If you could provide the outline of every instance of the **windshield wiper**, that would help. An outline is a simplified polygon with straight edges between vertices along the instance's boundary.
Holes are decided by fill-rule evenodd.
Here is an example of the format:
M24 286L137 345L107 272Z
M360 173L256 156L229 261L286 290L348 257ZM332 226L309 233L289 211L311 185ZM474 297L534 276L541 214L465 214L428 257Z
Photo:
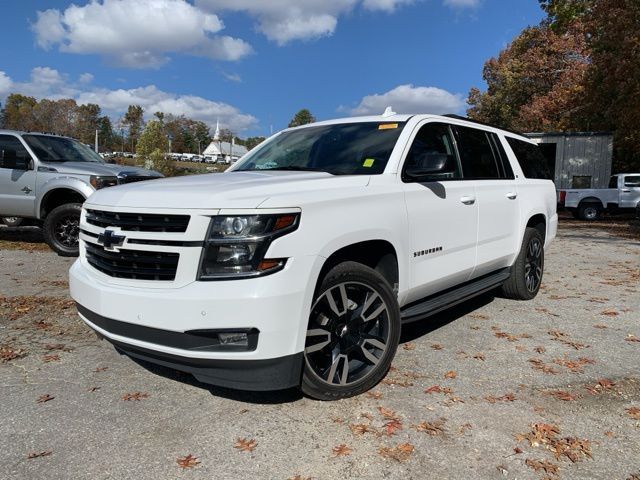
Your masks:
M264 169L261 171L310 171L330 173L325 170L320 168L297 166L289 165L291 166L282 166L271 168Z

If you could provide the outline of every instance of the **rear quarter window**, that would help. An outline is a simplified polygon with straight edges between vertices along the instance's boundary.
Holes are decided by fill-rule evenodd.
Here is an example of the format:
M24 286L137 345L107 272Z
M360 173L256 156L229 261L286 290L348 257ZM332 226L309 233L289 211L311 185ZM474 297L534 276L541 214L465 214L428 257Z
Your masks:
M536 145L511 137L507 137L507 141L514 153L526 178L554 180L554 176L548 165L547 160L541 151Z

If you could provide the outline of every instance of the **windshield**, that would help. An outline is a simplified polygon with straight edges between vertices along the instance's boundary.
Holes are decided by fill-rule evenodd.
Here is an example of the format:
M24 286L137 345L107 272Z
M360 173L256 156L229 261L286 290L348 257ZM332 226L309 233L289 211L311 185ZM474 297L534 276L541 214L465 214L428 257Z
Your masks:
M382 174L405 123L363 122L310 127L284 132L258 147L238 163L233 171L278 170L321 171L336 175Z
M70 138L28 134L23 136L23 138L36 155L40 161L51 162L85 162L104 163L103 159L89 147L77 141Z

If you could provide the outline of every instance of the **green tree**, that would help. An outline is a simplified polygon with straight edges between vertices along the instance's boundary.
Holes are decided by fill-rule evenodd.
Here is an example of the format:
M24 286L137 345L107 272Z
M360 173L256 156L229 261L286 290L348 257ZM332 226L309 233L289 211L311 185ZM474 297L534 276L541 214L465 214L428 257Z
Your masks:
M144 109L138 105L129 105L128 109L123 118L122 124L128 129L128 138L131 145L134 145L141 133L144 125Z
M248 150L251 150L261 143L265 140L265 137L261 136L257 136L255 137L250 137L245 140L244 139L244 144Z
M288 126L289 128L303 125L315 122L316 120L315 118L308 109L305 108L298 111L294 116L290 122Z
M138 161L142 162L145 168L157 170L167 176L175 175L175 169L171 160L167 158L169 143L166 132L162 123L158 120L150 120L146 125L143 132L141 134L136 146L136 152L139 157Z
M77 121L74 136L84 143L87 144L93 144L95 140L95 131L99 129L99 122L101 111L100 105L94 104L85 104L77 107Z
M547 13L547 18L543 21L555 31L560 32L566 31L577 19L582 19L588 14L590 14L596 0L539 0L541 8Z
M25 96L17 93L12 93L6 99L4 111L4 122L5 128L17 130L32 131L36 130L36 120L33 111L38 102L34 97Z
M111 120L108 116L101 116L97 122L97 127L99 134L99 145L100 151L114 151L118 149L116 138L114 136L113 128Z

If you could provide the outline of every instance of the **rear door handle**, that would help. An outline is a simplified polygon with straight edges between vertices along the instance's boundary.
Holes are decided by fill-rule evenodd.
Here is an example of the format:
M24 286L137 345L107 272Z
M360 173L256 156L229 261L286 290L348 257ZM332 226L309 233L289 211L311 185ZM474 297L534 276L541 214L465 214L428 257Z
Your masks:
M510 192L506 194L506 196L507 198L513 200L517 198L517 193L515 192Z
M464 196L460 198L460 200L461 202L466 205L472 205L475 203L476 199L474 196Z
M629 189L622 189L621 192L625 193L629 193L632 191Z

